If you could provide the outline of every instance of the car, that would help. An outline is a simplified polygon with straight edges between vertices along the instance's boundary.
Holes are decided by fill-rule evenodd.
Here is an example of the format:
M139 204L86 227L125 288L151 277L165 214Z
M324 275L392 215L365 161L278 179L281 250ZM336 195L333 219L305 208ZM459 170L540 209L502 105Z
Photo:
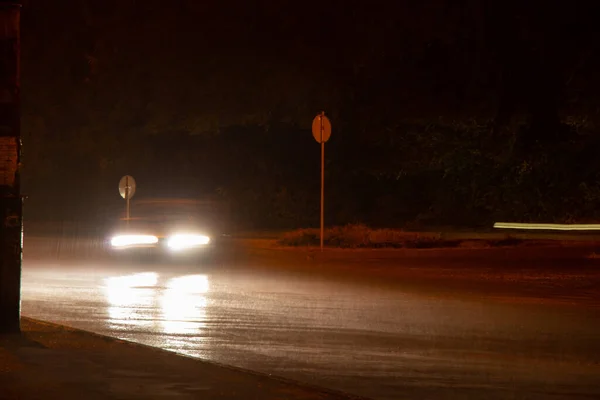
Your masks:
M185 260L205 258L211 255L215 247L215 241L219 235L215 232L214 223L210 217L216 215L211 210L207 210L203 202L187 199L152 199L135 202L132 206L130 218L121 218L116 225L108 239L109 247L113 255L120 258L147 260Z

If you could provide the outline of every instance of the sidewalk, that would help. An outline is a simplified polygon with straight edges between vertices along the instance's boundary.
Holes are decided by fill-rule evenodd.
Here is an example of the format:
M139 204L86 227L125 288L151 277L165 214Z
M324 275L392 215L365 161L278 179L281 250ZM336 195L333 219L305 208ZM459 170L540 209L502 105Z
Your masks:
M348 399L352 397L311 388L261 375L209 363L141 345L130 343L44 322L22 318L22 336L0 335L0 399L119 399L299 399Z

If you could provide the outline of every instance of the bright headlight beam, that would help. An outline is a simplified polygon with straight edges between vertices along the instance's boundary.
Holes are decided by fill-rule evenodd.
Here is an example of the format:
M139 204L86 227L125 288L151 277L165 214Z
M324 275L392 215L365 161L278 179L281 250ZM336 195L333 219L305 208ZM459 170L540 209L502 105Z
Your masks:
M169 238L167 243L168 247L175 250L179 250L199 246L206 245L210 242L210 238L204 235L184 234L177 234Z
M548 230L571 231L593 231L600 230L600 224L554 224L532 223L516 223L500 222L496 222L493 227L499 229L512 229L535 230Z
M151 235L116 235L111 240L111 245L114 247L123 247L127 246L136 245L155 244L158 243L158 237Z

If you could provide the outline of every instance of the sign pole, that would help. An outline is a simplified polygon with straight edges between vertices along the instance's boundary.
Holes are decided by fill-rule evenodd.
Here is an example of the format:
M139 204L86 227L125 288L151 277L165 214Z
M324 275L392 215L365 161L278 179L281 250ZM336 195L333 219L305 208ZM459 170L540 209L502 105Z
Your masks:
M325 151L324 128L324 112L321 113L320 124L321 150L321 192L320 229L320 248L322 252L324 249L324 201L325 173Z
M324 197L325 179L325 144L329 139L331 135L331 124L324 111L323 111L313 119L312 128L313 137L321 146L321 179L320 202L320 248L322 252L324 249L324 205L325 201Z
M126 216L127 226L129 226L130 214L130 191L129 180L129 176L126 176L125 187L126 207Z

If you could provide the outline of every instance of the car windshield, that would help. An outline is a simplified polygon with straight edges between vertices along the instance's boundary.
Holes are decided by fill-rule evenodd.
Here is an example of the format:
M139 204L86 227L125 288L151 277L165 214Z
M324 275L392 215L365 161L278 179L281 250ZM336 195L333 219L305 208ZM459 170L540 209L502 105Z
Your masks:
M193 230L200 230L204 231L209 230L214 226L214 219L217 214L214 205L209 201L203 201L192 199L145 199L132 202L129 222L126 218L124 214L121 216L119 226L128 230L147 231L151 231L155 234L161 234L168 230L178 229Z

